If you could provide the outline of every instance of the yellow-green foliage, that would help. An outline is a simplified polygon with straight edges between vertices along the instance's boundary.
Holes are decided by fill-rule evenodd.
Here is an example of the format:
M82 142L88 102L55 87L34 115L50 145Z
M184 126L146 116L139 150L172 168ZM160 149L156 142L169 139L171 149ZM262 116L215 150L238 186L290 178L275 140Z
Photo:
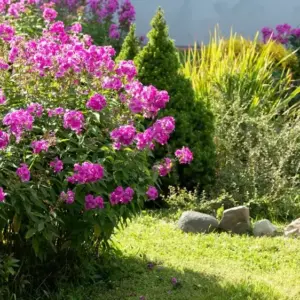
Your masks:
M232 50L235 56L241 55L241 53L245 51L250 51L254 47L258 53L262 53L265 49L269 49L272 58L275 64L277 64L283 68L288 68L292 70L298 65L298 59L295 53L290 50L286 49L282 44L277 43L273 41L269 41L267 44L260 42L256 40L252 41L244 38L240 36L233 36L228 40L222 40L221 46L224 54L227 55ZM210 44L204 47L210 48L211 46Z
M285 51L287 55L281 58L284 52L282 48L272 41L262 46L257 37L252 41L247 40L232 34L229 39L223 39L217 29L208 46L202 46L200 49L196 46L187 50L185 54L185 61L183 67L183 72L187 77L191 79L197 97L206 98L212 98L214 92L217 88L228 95L228 101L236 92L245 105L250 109L261 107L267 110L278 108L278 104L283 104L283 98L285 98L285 104L292 99L287 99L286 95L291 86L291 70L279 66L290 66L295 58L293 53L289 53Z

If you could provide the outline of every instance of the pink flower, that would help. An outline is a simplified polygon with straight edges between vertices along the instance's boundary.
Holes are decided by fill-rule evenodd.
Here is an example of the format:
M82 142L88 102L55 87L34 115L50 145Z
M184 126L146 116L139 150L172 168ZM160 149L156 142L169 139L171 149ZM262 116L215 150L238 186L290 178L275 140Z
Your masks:
M107 77L103 77L102 82L102 88L105 89L117 90L117 91L121 89L122 87L122 83L121 79L116 76L110 76L112 77L105 76Z
M138 133L135 138L137 142L137 148L138 150L142 150L148 147L151 149L155 148L154 147L153 139L154 137L154 133L152 128L151 127L147 129L146 130L146 131L142 133Z
M116 205L120 203L126 204L132 201L134 194L134 192L132 188L128 187L124 190L122 186L118 186L110 195L110 202L112 206Z
M101 196L93 197L94 196L90 194L85 197L85 209L88 210L97 209L95 208L103 209L104 207L104 201L102 197Z
M27 108L27 110L29 113L38 117L41 117L43 112L43 108L41 104L37 103L31 103Z
M70 111L69 111L64 114L64 128L69 128L74 131L78 134L81 132L84 126L84 117L82 113L82 112L74 110Z
M64 28L64 23L62 21L58 21L52 24L51 25L49 29L50 32L53 33L61 34L65 33Z
M182 147L182 149L179 149L175 151L175 155L179 160L180 164L190 164L193 159L193 154L188 147Z
M0 132L0 149L2 150L6 148L8 146L9 142L9 135L3 131L1 129Z
M86 105L86 107L92 109L96 111L100 111L107 105L105 97L99 94L94 94L89 100Z
M158 142L159 144L164 145L165 145L170 137L170 135L175 129L175 119L172 117L165 117L163 118L158 120L154 123L152 127L154 132L154 140Z
M129 26L135 19L136 12L134 7L130 1L131 0L125 0L122 5L118 14L119 14L119 23L123 25L124 26L129 27Z
M128 187L124 190L123 197L121 200L121 203L126 204L132 201L134 194L134 190L132 188Z
M45 8L43 12L43 17L46 21L51 22L55 20L57 16L57 13L54 9L50 8Z
M118 68L117 66L116 73L120 76L124 76L130 81L137 75L137 71L133 61L129 60L131 61L120 61L118 64Z
M19 49L16 47L12 47L9 53L9 56L8 57L10 62L13 63L17 57L19 53Z
M74 174L70 177L67 178L68 182L75 183L85 184L86 183L91 183L96 182L102 179L104 175L104 168L99 164L94 164L89 162L85 162L81 164L83 165L77 164L74 165Z
M4 23L0 24L0 38L1 38L5 41L7 42L11 40L12 40L13 36L14 38L15 32L14 28L6 24L2 24Z
M0 202L4 202L6 194L5 195L4 191L2 187L0 187Z
M167 175L171 172L173 164L172 165L172 160L169 158L165 158L163 163L160 165L154 167L155 170L156 168L159 172L159 174L162 178L163 177Z
M169 100L169 94L165 91L159 91L153 86L144 86L138 81L134 81L125 85L125 90L129 96L129 109L134 113L143 113L144 117L148 118L152 118L156 116L161 109L164 108ZM129 65L127 64L124 72L129 72ZM129 74L133 75L132 70ZM128 79L132 79L131 77Z
M71 27L71 31L75 33L80 33L82 30L82 25L79 23L74 23Z
M110 201L111 205L115 205L121 202L121 200L123 196L123 191L124 193L123 187L120 186L116 188L110 195Z
M120 37L120 32L117 25L115 24L111 24L110 28L109 29L109 37L112 39L116 39L117 41Z
M60 173L63 169L64 166L63 161L62 161L57 157L52 161L50 163L50 167L53 168L54 172L56 173Z
M49 147L49 142L45 140L41 140L37 141L33 141L31 144L32 149L33 147L33 153L37 154L43 151L47 152Z
M71 204L74 203L75 197L75 193L71 190L70 189L66 192L68 193L62 192L60 195L60 199L67 203L67 204Z
M65 112L64 108L60 107L58 107L54 109L48 109L48 117L59 116L59 115L63 115Z
M114 144L115 148L119 150L123 144L124 145L127 146L131 144L133 141L135 137L136 131L135 127L131 125L123 125L125 126L121 126L118 128L113 130L110 135L112 140L114 141Z
M291 32L291 34L298 38L300 37L300 28L294 28Z
M30 170L28 168L27 164L22 163L18 169L17 168L16 174L18 175L22 182L28 182L30 179Z
M6 100L6 98L2 89L0 89L0 105L1 105L5 104Z
M9 129L12 134L15 135L17 142L19 142L21 138L21 136L24 130L32 130L34 118L27 110L21 109L16 111L9 113L4 117L2 121L4 125L9 126Z
M0 59L0 70L3 69L1 70L6 70L10 67L9 66L4 60Z
M154 200L158 198L158 193L157 189L153 186L149 186L148 191L147 189L146 195L147 195L149 200Z

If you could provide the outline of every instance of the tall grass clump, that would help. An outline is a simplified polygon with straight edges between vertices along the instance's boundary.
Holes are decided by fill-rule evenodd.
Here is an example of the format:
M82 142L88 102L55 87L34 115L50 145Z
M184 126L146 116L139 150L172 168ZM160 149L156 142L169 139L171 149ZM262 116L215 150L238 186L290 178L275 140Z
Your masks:
M291 102L299 93L299 89L292 89L291 69L283 67L282 62L291 59L292 52L279 61L273 56L274 42L270 41L258 50L258 43L257 38L252 41L247 41L240 37L239 52L236 51L236 36L232 34L228 41L224 39L216 31L208 46L187 50L183 71L187 77L191 79L195 93L209 105L215 117L215 139L217 160L216 183L210 190L208 194L210 199L215 199L225 192L238 204L248 204L252 209L253 215L284 219L296 217L300 212L300 182L299 178L300 164L300 151L299 143L300 123L297 105L291 106ZM223 50L226 42L226 51Z

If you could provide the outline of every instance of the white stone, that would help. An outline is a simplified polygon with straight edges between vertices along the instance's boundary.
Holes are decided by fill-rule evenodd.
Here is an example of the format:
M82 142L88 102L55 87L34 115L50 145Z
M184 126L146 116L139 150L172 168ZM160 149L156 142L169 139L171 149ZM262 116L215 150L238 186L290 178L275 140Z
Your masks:
M254 224L253 231L254 236L274 236L276 233L277 229L269 220L265 219L260 221L259 221Z
M296 237L300 237L300 218L298 218L291 223L285 228L284 235L288 237L294 236Z

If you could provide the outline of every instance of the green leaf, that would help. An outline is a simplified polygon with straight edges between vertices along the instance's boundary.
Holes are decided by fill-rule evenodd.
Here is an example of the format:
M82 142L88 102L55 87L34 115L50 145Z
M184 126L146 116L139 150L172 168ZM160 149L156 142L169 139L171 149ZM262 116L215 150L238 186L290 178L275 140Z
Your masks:
M97 237L99 237L101 232L101 228L100 228L99 224L95 224L94 227L94 235Z
M32 242L32 246L35 252L36 256L38 255L39 251L39 242L37 238L33 238Z
M36 231L36 229L32 228L28 230L25 236L26 239L30 239L31 237L35 235Z
M21 223L21 217L18 215L16 213L13 219L13 228L15 233L18 233L20 229Z
M38 225L38 231L41 232L44 228L44 222L40 222Z

